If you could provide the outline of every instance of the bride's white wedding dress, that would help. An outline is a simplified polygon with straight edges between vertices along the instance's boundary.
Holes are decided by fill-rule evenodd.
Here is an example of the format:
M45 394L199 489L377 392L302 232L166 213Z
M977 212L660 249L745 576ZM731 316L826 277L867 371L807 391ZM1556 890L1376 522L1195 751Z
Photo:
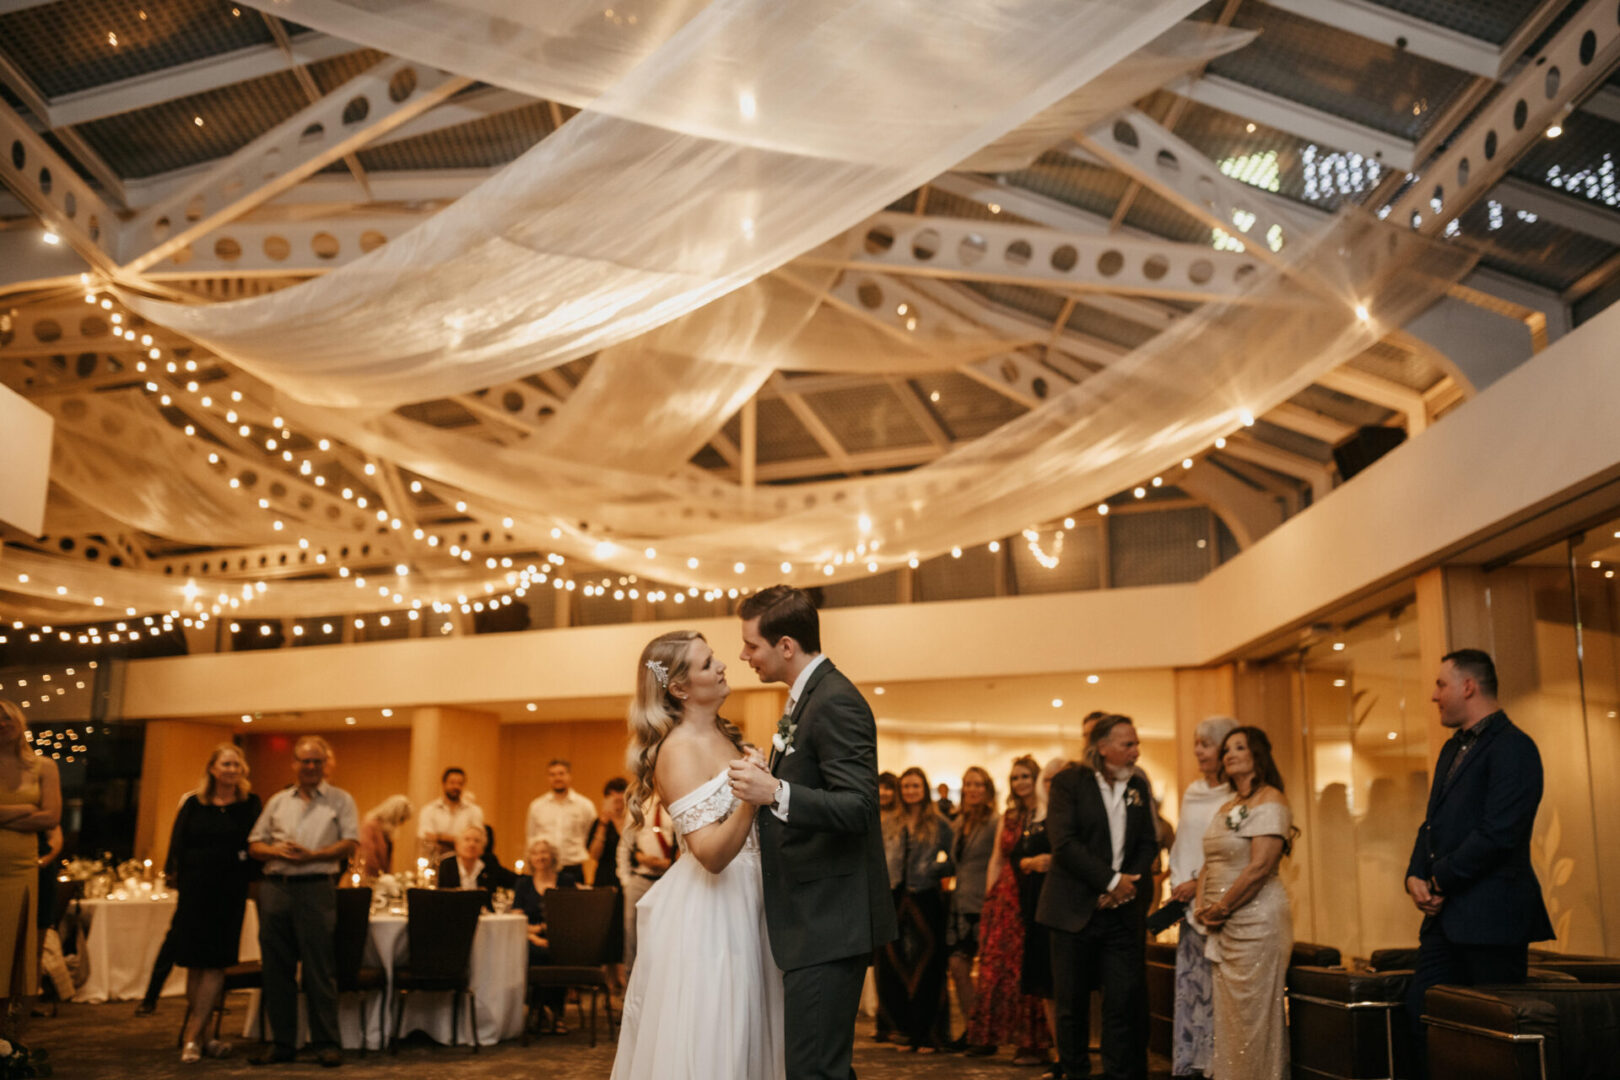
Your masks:
M637 903L637 954L626 996L612 1080L782 1080L785 1076L783 1045L783 982L771 953L765 921L756 825L738 854L721 873L712 874L686 852L685 834L727 818L739 805L723 772L668 806L683 856Z

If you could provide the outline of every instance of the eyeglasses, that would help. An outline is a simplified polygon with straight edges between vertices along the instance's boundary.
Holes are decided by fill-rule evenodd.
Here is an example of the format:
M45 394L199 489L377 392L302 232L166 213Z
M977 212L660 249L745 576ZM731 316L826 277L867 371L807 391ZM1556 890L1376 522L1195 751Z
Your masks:
M308 765L325 764L328 759L324 757L310 757L306 758L295 758L295 763L302 765Z

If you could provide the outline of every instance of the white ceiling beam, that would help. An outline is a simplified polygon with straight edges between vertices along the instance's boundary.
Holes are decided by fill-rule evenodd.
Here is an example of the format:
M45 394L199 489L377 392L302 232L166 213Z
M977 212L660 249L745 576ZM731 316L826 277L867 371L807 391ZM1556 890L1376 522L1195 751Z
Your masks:
M1356 428L1352 425L1322 413L1289 403L1285 403L1262 415L1261 420L1331 445L1335 444L1354 433Z
M347 82L218 163L164 201L147 208L125 227L121 256L125 273L140 273L185 252L189 245L375 138L422 113L469 84L469 80L416 65L412 61L390 58ZM347 119L356 102L365 106L356 119ZM409 93L400 91L408 81Z
M839 442L836 437L819 416L798 393L790 389L779 372L772 375L769 381L780 398L811 437L826 454L833 471L849 472L854 468L851 455ZM757 479L766 480L765 471L769 466L761 466Z
M277 44L267 44L236 50L50 99L47 121L52 128L76 125L170 101L288 70L288 58ZM362 46L317 32L290 39L295 64L310 64L360 50Z
M101 185L106 198L121 209L125 204L122 180L91 147L72 129L64 128L55 132L57 139L64 147ZM0 51L0 81L15 93L39 124L42 131L48 125L49 107L44 97L33 83L8 56Z
M1499 78L1504 66L1500 50L1490 43L1413 17L1367 0L1272 0L1274 5L1324 24L1434 60L1463 71L1491 78Z
M0 183L11 189L38 219L96 269L111 272L116 265L114 255L120 220L115 211L31 128L22 115L10 108L0 108L0 145L11 148L0 155Z
M1515 177L1506 177L1497 184L1490 195L1509 209L1529 212L1553 224L1599 239L1612 246L1620 246L1620 213L1588 200L1551 190Z
M1205 75L1184 89L1185 94L1201 104L1322 144L1328 148L1359 153L1375 159L1388 168L1404 172L1413 169L1414 145L1410 141L1274 95L1219 76Z
M370 146L377 147L474 122L536 104L539 99L514 91L497 87L486 87L446 101L372 142Z
M1426 404L1421 394L1409 388L1366 373L1358 369L1345 365L1316 378L1316 384L1399 413L1405 418L1408 436L1416 435L1426 428L1428 421Z
M1312 502L1319 501L1333 490L1331 469L1325 464L1293 454L1245 435L1228 436L1224 453L1307 483L1312 488Z
M761 484L821 477L839 473L849 474L918 466L935 460L945 453L943 449L932 444L844 454L839 459L827 458L795 459L756 465L756 480Z
M453 201L487 180L499 170L493 169L432 169L393 171L367 175L372 198L368 200L358 182L350 174L322 173L310 176L267 202L266 207L325 206L331 209L366 206L368 202L412 204L413 211L423 204L436 204L434 210ZM169 198L215 166L216 162L207 162L194 166L128 182L126 186L130 207L137 209L146 208Z

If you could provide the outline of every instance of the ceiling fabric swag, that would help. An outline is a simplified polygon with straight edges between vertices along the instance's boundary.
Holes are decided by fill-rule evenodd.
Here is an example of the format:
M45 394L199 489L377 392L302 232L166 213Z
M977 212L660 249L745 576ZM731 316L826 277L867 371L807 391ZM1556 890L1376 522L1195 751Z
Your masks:
M858 0L714 0L562 128L456 203L395 240L322 278L265 296L212 305L181 305L120 291L120 298L147 318L183 333L299 400L332 407L388 407L482 388L619 344L686 314L841 233L1087 83L1197 7L1197 0L1013 0L995 5Z

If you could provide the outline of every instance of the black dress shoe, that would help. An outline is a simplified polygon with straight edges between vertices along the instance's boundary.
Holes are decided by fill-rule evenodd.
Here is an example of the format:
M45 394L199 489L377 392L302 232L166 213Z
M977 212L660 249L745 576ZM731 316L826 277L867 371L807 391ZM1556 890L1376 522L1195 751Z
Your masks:
M329 1068L343 1065L341 1051L333 1047L327 1047L318 1052L317 1059L320 1066Z
M155 1012L156 1002L151 1000L144 999L136 1006L135 1015L139 1017L151 1015Z
M989 1057L994 1055L997 1051L997 1046L993 1044L984 1044L982 1045L971 1045L966 1048L964 1052L965 1056L972 1057Z
M250 1065L261 1066L288 1063L296 1061L296 1053L293 1049L273 1046L247 1058Z
M969 1043L965 1034L962 1036L946 1043L940 1048L944 1051L954 1053L961 1053L965 1051L969 1048Z

